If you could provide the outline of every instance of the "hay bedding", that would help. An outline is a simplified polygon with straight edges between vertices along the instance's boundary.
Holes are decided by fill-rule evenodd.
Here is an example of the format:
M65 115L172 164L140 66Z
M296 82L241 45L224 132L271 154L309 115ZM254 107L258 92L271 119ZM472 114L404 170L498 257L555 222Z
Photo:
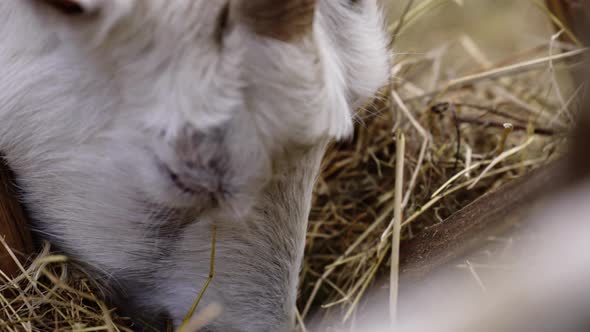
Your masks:
M500 79L488 80L497 71L491 67L488 74L473 82L422 98L415 96L426 94L410 81L416 70L433 69L437 60L427 55L423 58L398 58L397 66L403 79L394 76L394 97L385 100L386 96L362 112L354 141L333 146L327 155L317 189L314 207L311 212L305 264L299 304L304 319L315 308L321 316L337 317L341 320L350 320L368 286L378 277L388 274L390 234L394 205L396 142L394 133L398 130L406 134L404 201L404 212L402 240L410 238L424 229L442 222L448 217L487 192L548 162L558 155L571 118L567 111L558 114L562 108L552 93L552 72L547 70L550 60L535 70L513 76L521 67L504 73ZM435 86L445 87L454 81L452 77L439 80ZM548 50L548 44L534 52L539 57Z
M96 283L73 264L69 264L67 257L51 254L49 245L45 244L41 253L29 264L25 267L19 263L21 274L14 279L3 273L0 274L3 284L0 288L0 330L13 332L20 331L34 332L59 331L75 331L79 332L102 331L116 332L123 331L132 331L132 324L128 319L118 316L115 310L108 308L102 300L100 290ZM19 261L12 251L14 261ZM6 248L6 243L2 240L2 245Z
M452 68L441 69L440 64L446 54L442 48L428 54L396 57L392 81L393 95L389 88L383 89L376 101L359 112L355 138L351 141L333 145L327 153L316 191L311 216L298 306L300 323L315 313L320 317L337 317L338 321L350 320L362 303L361 298L377 277L387 275L391 242L389 234L393 211L396 132L403 132L406 137L404 200L403 239L408 239L428 227L437 224L481 195L549 161L558 154L566 131L572 120L570 99L556 93L556 72L571 64L577 53L547 56L554 43L544 44L493 65L471 43L458 43L465 46L465 57L474 64L472 72ZM94 283L62 256L52 255L48 246L14 280L1 273L0 300L0 331L131 331L130 322L105 306ZM528 59L543 59L534 63Z

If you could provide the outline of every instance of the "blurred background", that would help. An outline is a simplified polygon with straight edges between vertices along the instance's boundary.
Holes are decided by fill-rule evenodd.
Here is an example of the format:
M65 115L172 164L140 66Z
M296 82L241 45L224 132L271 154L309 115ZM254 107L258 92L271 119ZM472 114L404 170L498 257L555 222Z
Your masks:
M471 37L479 46L484 54L493 62L500 61L511 55L522 52L547 41L555 32L547 15L536 3L544 3L527 0L472 0L450 1L436 1L431 10L426 10L421 18L408 25L403 32L398 35L395 51L400 52L426 52L446 44L451 44L450 58L463 63L464 66L470 66L469 57L464 57L464 53L456 44L461 36L466 35ZM407 1L403 0L381 0L388 9L392 22L400 18L406 5ZM431 1L414 0L414 8Z

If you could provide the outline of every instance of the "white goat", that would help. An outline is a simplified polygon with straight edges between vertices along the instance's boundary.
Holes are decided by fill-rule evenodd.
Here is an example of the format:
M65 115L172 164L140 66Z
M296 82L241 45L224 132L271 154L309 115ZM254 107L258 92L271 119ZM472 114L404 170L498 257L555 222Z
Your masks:
M207 327L208 331L287 331L293 323L296 294L312 188L328 140L351 135L354 109L388 79L388 58L383 24L376 0L0 0L0 149L15 174L37 233L105 279L105 284L119 295L112 298L135 318L154 322L159 315L169 316L179 325L208 276L212 223L217 226L216 274L199 307L218 302L224 313Z

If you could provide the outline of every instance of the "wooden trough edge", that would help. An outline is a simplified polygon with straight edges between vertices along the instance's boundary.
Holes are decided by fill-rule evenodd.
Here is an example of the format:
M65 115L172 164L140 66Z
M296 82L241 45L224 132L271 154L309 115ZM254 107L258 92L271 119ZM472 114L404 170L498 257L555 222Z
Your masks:
M560 160L541 167L506 184L495 191L482 196L441 223L419 233L416 237L402 242L400 250L401 257L400 264L401 283L408 282L418 282L436 270L482 246L488 237L500 235L511 229L517 223L521 222L520 215L536 201L542 198L546 192L554 190L564 183L564 162Z
M34 253L35 249L26 214L18 198L19 196L16 190L15 179L14 175L4 160L0 155L0 234L4 239L7 245L18 255L20 260L27 259L30 255ZM17 265L4 246L0 246L0 270L12 277L16 276L20 271Z

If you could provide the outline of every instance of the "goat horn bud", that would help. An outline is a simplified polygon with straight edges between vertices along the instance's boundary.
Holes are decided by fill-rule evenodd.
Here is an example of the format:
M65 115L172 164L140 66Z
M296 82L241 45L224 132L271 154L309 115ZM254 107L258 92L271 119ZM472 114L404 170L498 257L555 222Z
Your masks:
M315 9L317 0L241 0L236 2L238 7L236 13L239 13L239 19L252 29L257 34L268 37L287 42L295 40L306 35L311 32L313 25Z

